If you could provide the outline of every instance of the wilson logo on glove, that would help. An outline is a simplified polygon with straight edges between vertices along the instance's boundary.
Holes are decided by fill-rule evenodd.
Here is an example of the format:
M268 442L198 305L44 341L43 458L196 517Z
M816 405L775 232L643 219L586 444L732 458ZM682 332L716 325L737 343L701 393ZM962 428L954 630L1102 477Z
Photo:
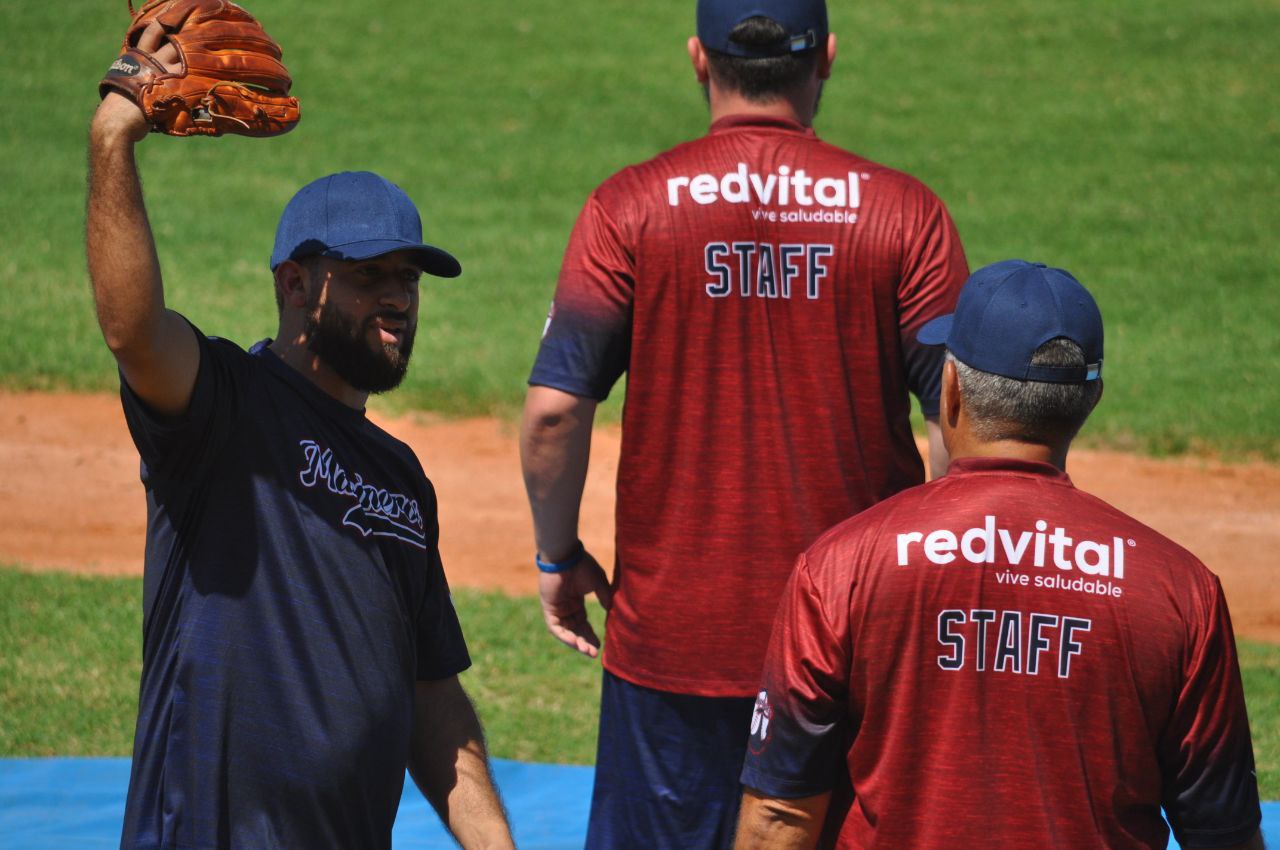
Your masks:
M121 57L111 64L108 76L122 75L129 76L135 75L139 72L140 67L137 61L129 57Z

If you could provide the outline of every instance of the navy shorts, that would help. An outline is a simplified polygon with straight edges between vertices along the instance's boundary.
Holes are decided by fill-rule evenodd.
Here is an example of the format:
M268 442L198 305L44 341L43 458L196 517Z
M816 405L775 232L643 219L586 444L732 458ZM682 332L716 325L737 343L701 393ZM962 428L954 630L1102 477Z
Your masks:
M754 699L701 697L656 690L632 684L606 671L603 675L600 724L594 787L586 843L588 850L643 848L650 850L708 850L731 847L742 793L739 779L745 756Z

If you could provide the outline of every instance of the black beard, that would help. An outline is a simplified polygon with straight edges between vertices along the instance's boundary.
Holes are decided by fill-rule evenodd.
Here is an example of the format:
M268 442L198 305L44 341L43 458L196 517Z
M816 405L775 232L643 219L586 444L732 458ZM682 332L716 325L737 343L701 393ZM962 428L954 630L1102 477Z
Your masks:
M308 314L305 330L308 348L351 387L361 391L376 394L394 389L402 382L408 367L416 330L404 313L385 311L369 316L359 328L351 317L325 304ZM373 348L368 341L368 332L379 317L405 322L404 336L400 344L389 343Z

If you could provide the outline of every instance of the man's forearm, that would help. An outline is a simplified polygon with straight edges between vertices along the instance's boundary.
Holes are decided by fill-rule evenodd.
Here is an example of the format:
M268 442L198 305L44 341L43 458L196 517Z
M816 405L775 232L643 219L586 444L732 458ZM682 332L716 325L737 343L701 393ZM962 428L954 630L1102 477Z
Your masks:
M476 738L466 742L456 751L452 771L456 783L434 803L443 821L462 847L469 848L512 847L506 816L492 780L486 750L482 739Z
M532 512L537 548L544 557L553 560L564 557L576 544L579 512L589 460L592 427L596 405L594 400L574 396L551 388L534 386L530 388L526 402L520 442L523 474Z
M764 796L749 788L744 791L738 824L734 850L809 850L815 846L821 834L830 798L829 793L798 799L783 799Z
M92 125L90 136L86 237L87 260L100 325L108 346L114 351L126 351L151 334L165 308L158 258L145 207L134 155L134 141L119 125L98 118Z
M490 772L481 724L457 677L437 682L418 682L416 686L414 722L408 765L412 778L459 843L468 850L512 847L509 826Z

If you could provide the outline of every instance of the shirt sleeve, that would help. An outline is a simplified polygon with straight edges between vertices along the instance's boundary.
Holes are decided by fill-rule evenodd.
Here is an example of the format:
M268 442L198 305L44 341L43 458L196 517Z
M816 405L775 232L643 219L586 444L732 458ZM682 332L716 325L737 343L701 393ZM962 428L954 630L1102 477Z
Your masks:
M121 373L121 401L129 431L142 460L144 480L150 483L191 481L215 462L231 431L238 407L235 368L229 353L239 350L231 343L206 337L192 324L199 350L199 365L190 403L185 413L175 416L164 415L154 411L136 395Z
M780 798L798 798L830 791L841 783L846 771L844 759L852 738L848 708L850 665L847 612L838 615L834 624L824 610L824 600L812 580L806 555L801 556L784 593L768 648L762 682L753 713L747 752L741 782L765 795Z
M464 671L471 666L471 661L457 614L455 610L439 550L439 522L434 488L423 474L422 479L426 488L422 504L428 521L427 536L428 545L424 558L427 571L427 579L417 616L416 637L416 653L417 659L415 675L418 680L438 680L448 678Z
M634 282L634 255L627 246L623 230L605 208L596 192L588 199L573 229L564 258L550 314L529 381L533 385L547 386L602 401L628 366Z
M954 311L959 292L968 274L968 265L957 230L943 203L925 187L918 186L919 196L908 199L904 233L905 243L898 295L900 336L909 389L916 395L925 416L937 416L939 405L941 368L945 352L942 346L923 345L916 340L916 334L922 325L934 318Z
M1195 625L1190 646L1189 670L1161 744L1161 760L1164 777L1164 808L1178 843L1184 847L1216 847L1245 842L1258 829L1261 817L1252 746L1234 639L1228 609L1219 581L1213 576L1205 620Z
M432 547L430 557L430 582L419 614L417 634L418 644L416 678L420 680L440 680L459 674L471 666L471 661L437 548Z

